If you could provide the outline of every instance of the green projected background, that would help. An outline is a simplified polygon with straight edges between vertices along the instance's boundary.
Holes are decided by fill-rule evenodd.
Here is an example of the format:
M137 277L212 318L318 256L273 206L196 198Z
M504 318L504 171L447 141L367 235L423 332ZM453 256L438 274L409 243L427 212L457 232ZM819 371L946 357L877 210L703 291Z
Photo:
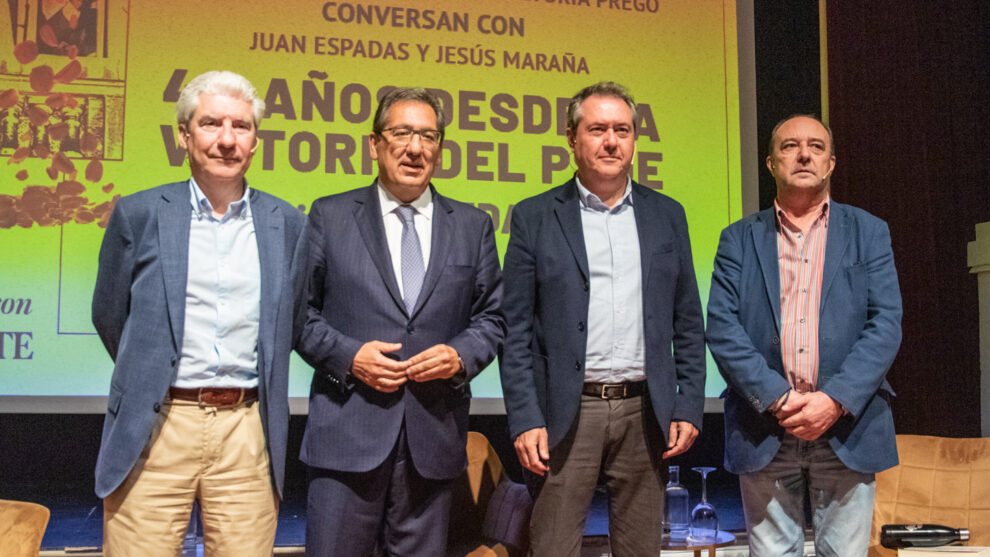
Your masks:
M306 209L315 197L371 184L375 171L365 143L380 88L412 84L438 90L450 119L441 168L433 181L443 194L477 205L493 215L500 254L508 243L508 217L515 202L567 180L574 171L563 135L565 100L583 86L606 78L628 85L640 105L634 178L679 200L686 208L702 300L705 304L719 231L740 216L739 109L735 4L733 0L473 0L324 2L315 0L212 2L134 0L76 5L67 0L29 0L0 11L0 353L0 396L104 396L113 367L90 323L90 304L103 228L117 197L188 176L183 152L176 147L174 104L179 88L193 76L210 69L231 69L250 78L270 107L260 131L261 145L248 176L250 183ZM476 397L501 397L497 369L493 365L472 383ZM290 395L305 398L312 371L297 358L292 369ZM717 396L724 386L710 358L707 396Z

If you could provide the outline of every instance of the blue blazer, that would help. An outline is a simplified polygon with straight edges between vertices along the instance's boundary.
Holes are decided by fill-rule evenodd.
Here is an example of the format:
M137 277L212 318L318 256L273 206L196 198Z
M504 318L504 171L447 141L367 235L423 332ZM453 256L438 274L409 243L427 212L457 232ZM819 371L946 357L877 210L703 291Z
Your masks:
M845 466L864 473L878 472L897 464L896 444L889 399L893 393L885 377L901 343L901 301L887 224L863 210L831 201L819 314L819 390L838 401L848 412L823 435ZM767 465L778 451L785 432L765 409L790 389L783 370L780 342L780 294L775 215L772 207L734 223L722 232L715 260L708 307L708 345L728 386L725 396L725 469L738 474L755 472Z
M394 393L380 393L349 375L354 356L365 342L376 340L403 344L397 355L402 360L441 342L454 348L463 361L469 381L493 360L506 332L501 310L502 282L491 219L484 211L433 193L431 253L419 298L411 314L406 311L392 267L376 185L367 187L315 200L309 216L308 319L296 351L314 368L308 414L300 458L311 467L348 472L367 472L381 464L393 448L404 421L412 461L423 478L452 479L466 468L466 440L471 392L466 382L452 379L407 383Z
M128 475L150 438L156 418L177 369L183 336L191 210L189 184L185 181L156 187L119 199L111 216L100 249L99 268L92 305L93 323L115 364L96 470L96 494L102 498L114 491ZM302 282L301 264L304 256L304 215L288 203L252 188L249 198L259 252L261 275L261 292L258 349L259 399L274 487L281 496L289 412L287 394L289 357L293 342L294 309L301 300Z
M589 293L589 273L580 209L580 198L574 178L567 183L519 203L512 211L510 240L505 257L506 293L504 307L510 330L500 360L503 392L512 439L532 428L547 427L551 449L563 438L577 417L585 371ZM666 439L671 420L686 421L701 429L704 407L705 360L703 320L684 210L675 200L633 182L633 206L640 245L646 350L645 371L652 409Z

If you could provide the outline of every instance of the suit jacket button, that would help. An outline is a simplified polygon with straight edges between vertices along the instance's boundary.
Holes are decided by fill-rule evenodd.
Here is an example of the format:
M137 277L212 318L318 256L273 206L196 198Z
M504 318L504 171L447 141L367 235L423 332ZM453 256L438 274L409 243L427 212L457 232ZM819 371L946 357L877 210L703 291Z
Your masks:
M779 344L780 342L780 340L778 336L774 336L772 340L772 343L775 344Z
M174 367L176 364L176 358L174 355L170 360L170 366Z
M161 409L161 404L157 402L153 404L153 410L155 413L159 413Z
M589 284L586 280L583 285L583 288L586 293L589 289Z
M584 322L579 322L577 327L578 331L582 332L585 330L585 326Z
M578 372L579 371L582 369L582 363L579 361L578 360L575 364L575 368Z
M407 333L411 334L414 333L415 329L412 325L408 325L406 331L407 329Z

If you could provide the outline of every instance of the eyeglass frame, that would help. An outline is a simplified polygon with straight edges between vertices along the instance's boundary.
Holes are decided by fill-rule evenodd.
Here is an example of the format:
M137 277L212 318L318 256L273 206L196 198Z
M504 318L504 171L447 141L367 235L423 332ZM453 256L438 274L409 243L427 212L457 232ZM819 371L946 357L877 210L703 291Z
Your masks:
M424 145L434 145L439 146L442 142L444 138L444 134L440 130L434 129L416 129L406 126L395 126L388 128L382 129L379 135L382 135L386 132L390 132L393 136L392 141L400 145L406 145L412 142L412 137L418 135ZM407 130L409 134L407 139L406 136L395 136L395 130ZM435 141L428 138L423 134L434 133L438 136Z

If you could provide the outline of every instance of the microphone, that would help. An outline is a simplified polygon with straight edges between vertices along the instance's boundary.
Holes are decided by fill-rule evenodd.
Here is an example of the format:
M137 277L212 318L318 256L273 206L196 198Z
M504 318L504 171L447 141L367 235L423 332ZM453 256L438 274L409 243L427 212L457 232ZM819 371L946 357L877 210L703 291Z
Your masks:
M256 137L255 145L251 148L249 152L253 155L258 149L260 145L260 140Z
M821 183L824 183L829 177L834 169L834 166L833 169L831 169L824 174L820 179Z

